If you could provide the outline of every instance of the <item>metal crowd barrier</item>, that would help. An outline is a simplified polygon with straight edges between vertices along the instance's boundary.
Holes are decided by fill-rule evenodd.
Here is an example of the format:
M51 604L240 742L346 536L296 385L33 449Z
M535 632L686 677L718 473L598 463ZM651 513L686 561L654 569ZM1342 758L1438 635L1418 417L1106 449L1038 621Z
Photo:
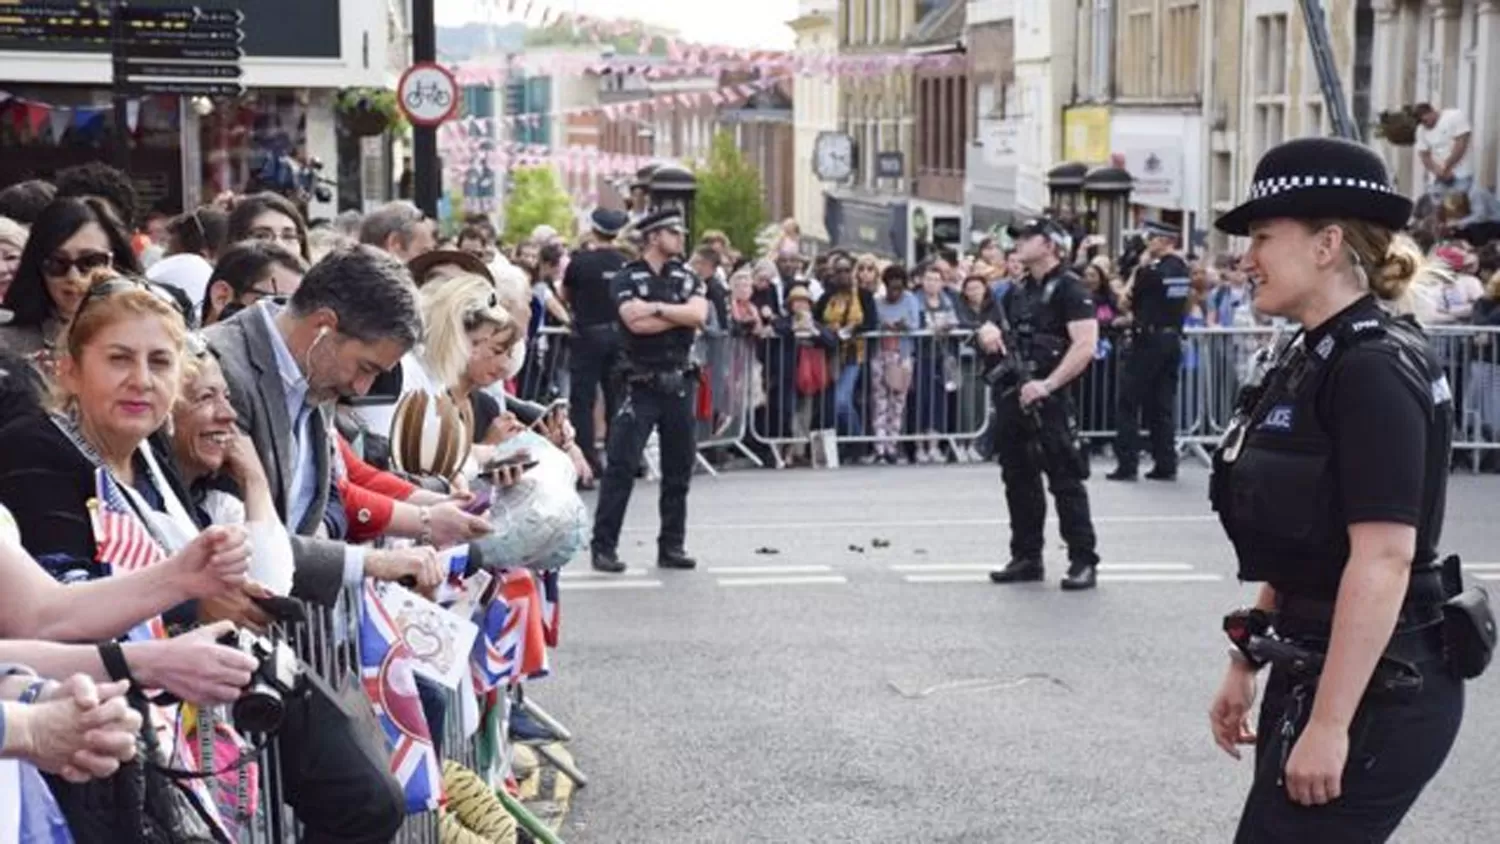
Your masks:
M838 345L826 355L827 386L806 396L797 388L798 339L785 335L755 338L713 330L700 336L695 354L705 373L701 383L711 395L698 403L698 448L735 448L758 464L765 460L779 466L813 457L819 443L859 443L879 454L962 456L987 427L991 397L965 331L866 334ZM1177 398L1177 440L1181 449L1204 460L1227 428L1254 353L1293 328L1259 327L1190 327L1182 332L1183 351ZM1451 325L1428 327L1428 333L1453 389L1456 421L1454 446L1477 469L1485 452L1500 449L1500 328ZM1069 387L1083 436L1098 441L1113 440L1128 339L1119 331L1105 329L1090 369ZM548 328L549 351L530 382L566 389L566 374L555 368L566 361L567 334ZM899 363L911 366L911 376L903 399L885 373Z

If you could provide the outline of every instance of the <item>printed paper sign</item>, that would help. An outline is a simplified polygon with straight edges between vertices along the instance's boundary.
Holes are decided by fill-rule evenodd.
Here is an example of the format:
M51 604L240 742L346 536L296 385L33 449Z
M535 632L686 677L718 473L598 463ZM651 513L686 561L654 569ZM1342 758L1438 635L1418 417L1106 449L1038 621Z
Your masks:
M414 658L413 669L416 674L451 689L456 689L468 673L469 654L479 630L474 623L400 586L386 584L380 597Z

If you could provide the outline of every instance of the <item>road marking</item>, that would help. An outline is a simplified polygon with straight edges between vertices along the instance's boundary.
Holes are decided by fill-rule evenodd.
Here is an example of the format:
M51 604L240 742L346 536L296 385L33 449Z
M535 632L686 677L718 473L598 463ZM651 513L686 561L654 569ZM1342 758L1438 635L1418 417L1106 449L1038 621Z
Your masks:
M842 585L848 582L846 577L834 575L822 576L777 576L755 577L737 577L719 578L716 583L722 587L792 586L827 585Z
M649 572L644 569L628 569L622 573L609 573L586 569L581 569L576 571L564 570L560 573L560 579L565 581L582 580L614 579L622 577L645 577Z
M1472 571L1500 571L1500 562L1464 562L1461 569Z
M1495 581L1500 580L1500 572L1489 572L1485 573L1478 573L1473 576L1478 579L1488 581Z
M973 527L1004 526L1010 524L1009 519L925 519L921 520L826 521L763 523L744 522L692 525L694 531L707 530L715 531L822 530L837 528L868 528L873 529L943 527ZM1218 522L1218 515L1162 515L1095 516L1092 521L1096 524L1140 524ZM625 529L624 533L656 533L657 527L633 527ZM1056 518L1048 518L1048 523L1056 523Z
M1000 568L1000 564L966 563L937 563L925 564L898 564L887 566L890 571L899 573L950 572L986 572ZM1193 570L1193 566L1187 563L1171 562L1143 562L1141 563L1119 563L1101 564L1098 569L1100 573L1111 572L1188 572Z
M1177 574L1157 573L1113 574L1102 572L1098 576L1099 582L1144 582L1165 583L1218 582L1223 580L1222 575L1210 574ZM904 582L916 584L988 583L990 578L984 574L908 574L903 577Z
M604 580L582 580L571 582L566 587L569 593L581 591L610 591L634 589L647 589L661 587L663 581L655 580Z
M763 566L711 566L704 568L707 572L724 575L781 575L826 573L834 571L831 565L765 565Z

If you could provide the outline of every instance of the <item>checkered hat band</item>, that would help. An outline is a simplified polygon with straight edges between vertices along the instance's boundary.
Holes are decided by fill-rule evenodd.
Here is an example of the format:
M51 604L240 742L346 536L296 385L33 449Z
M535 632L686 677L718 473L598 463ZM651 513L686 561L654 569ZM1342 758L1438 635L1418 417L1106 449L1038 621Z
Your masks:
M1335 187L1360 189L1387 194L1391 194L1395 192L1390 186L1379 181L1349 177L1322 175L1307 175L1303 176L1284 176L1256 181L1251 185L1249 199L1260 199L1289 191L1310 188Z

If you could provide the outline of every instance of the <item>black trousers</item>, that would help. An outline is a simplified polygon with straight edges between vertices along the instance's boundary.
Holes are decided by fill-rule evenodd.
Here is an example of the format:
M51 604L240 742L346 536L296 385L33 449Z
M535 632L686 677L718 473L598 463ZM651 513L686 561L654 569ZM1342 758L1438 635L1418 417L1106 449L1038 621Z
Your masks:
M1464 705L1464 684L1435 659L1417 664L1423 676L1422 690L1411 700L1389 701L1363 700L1351 725L1341 798L1322 806L1305 807L1291 801L1282 779L1285 761L1310 718L1314 692L1309 686L1298 690L1283 671L1272 669L1259 717L1255 776L1235 838L1235 844L1291 844L1296 841L1323 844L1378 844L1388 839L1445 760L1460 728ZM1284 726L1292 731L1290 742L1282 736Z
M576 441L582 453L598 478L602 474L597 452L594 413L596 392L602 387L605 401L605 419L613 420L618 410L621 390L612 375L617 365L621 347L617 326L611 324L580 327L572 336L570 356L570 420L576 434Z
M679 550L685 546L687 499L696 453L692 386L673 393L667 393L639 385L628 385L622 406L610 425L605 467L596 508L592 547L596 552L615 553L623 522L644 448L653 430L659 433L661 482L659 507L661 525L657 546L662 550Z
M1156 471L1171 473L1177 469L1176 434L1176 401L1182 356L1181 335L1175 332L1143 332L1136 333L1123 364L1123 377L1120 388L1115 449L1120 468L1129 472L1137 471L1140 446L1140 432L1143 420L1148 433Z
M1096 538L1091 520L1082 459L1073 444L1073 408L1065 395L1057 395L1040 403L1039 412L1041 431L1032 430L1019 404L1016 391L997 393L994 422L996 444L1011 525L1011 555L1014 560L1042 560L1047 506L1042 484L1043 472L1056 504L1062 537L1067 544L1070 562L1076 565L1097 565Z

